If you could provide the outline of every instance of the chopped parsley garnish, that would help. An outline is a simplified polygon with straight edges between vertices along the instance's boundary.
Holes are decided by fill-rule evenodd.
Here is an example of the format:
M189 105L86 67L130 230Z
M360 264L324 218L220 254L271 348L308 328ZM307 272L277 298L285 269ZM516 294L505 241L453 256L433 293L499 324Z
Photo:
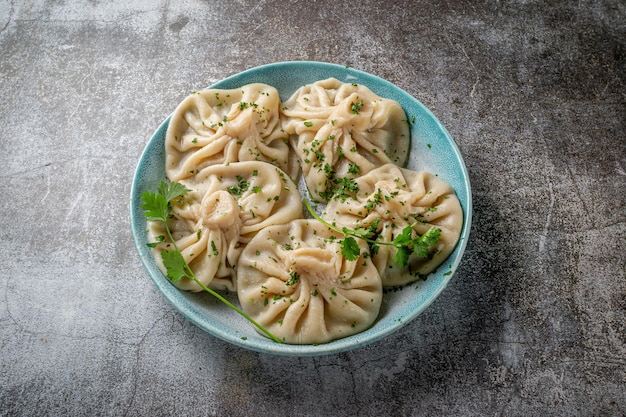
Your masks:
M357 103L352 102L351 105L351 112L354 114L359 114L361 109L363 106L364 105L363 100L361 100Z
M336 199L340 199L342 202L358 193L359 189L357 183L353 178L343 177L337 177L333 168L329 164L325 164L326 182L324 191L319 192L320 197L326 200Z
M291 286L295 284L299 279L299 275L297 272L293 271L290 274L290 279L284 284L287 286Z
M353 163L349 163L348 173L352 174L357 175L360 173L360 167L357 165Z
M212 255L214 256L218 256L219 254L219 252L214 241L212 240L210 244L211 244Z
M227 187L228 191L235 196L239 196L243 193L249 189L249 184L246 179L242 177L237 175L236 177L237 181L237 186L233 186Z

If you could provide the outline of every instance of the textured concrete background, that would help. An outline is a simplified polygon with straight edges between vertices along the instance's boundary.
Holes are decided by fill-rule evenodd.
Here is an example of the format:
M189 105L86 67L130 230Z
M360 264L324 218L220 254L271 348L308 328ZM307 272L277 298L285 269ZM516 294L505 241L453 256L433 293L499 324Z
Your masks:
M0 256L0 416L75 415L371 416L390 415L626 416L626 5L622 0L538 1L276 1L254 0L34 1L0 0ZM464 156L474 189L475 214L472 234L462 265L444 293L425 313L388 339L349 353L315 358L272 357L232 347L191 325L160 295L141 266L131 239L127 206L131 180L138 158L151 134L186 94L247 68L271 62L306 59L345 64L388 79L418 98L447 126Z

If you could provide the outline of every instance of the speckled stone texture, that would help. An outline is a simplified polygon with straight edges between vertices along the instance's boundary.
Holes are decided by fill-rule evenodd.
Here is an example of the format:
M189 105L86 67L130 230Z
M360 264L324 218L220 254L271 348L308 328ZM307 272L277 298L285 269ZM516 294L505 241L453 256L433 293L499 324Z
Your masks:
M0 416L197 416L410 416L433 415L476 416L625 416L626 410L626 4L621 0L539 1L245 1L241 0L43 1L0 0L0 258ZM152 133L186 94L230 75L260 64L291 60L316 60L348 65L388 79L421 100L448 128L464 156L472 181L475 210L472 233L463 262L448 288L425 313L387 339L349 353L315 358L291 358L268 356L233 347L201 331L180 315L158 292L143 269L131 240L128 209L131 179L142 149Z

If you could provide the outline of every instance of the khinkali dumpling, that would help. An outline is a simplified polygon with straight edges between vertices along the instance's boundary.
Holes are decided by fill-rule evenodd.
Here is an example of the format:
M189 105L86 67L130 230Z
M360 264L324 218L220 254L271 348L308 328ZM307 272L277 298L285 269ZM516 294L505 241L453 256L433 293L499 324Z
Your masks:
M462 209L453 189L445 182L431 173L414 171L398 167L392 164L386 164L355 180L358 190L351 198L333 200L328 204L322 217L328 221L334 222L341 227L356 228L376 226L379 240L391 243L407 225L413 225L414 237L421 236L433 226L441 230L440 236L427 258L421 258L412 253L406 267L401 269L393 263L395 247L381 245L377 246L378 250L373 256L373 261L380 272L385 287L402 285L415 281L431 272L445 260L457 244L463 223Z
M348 261L342 256L339 241L343 237L333 232L317 220L298 219L283 225L271 226L258 233L248 244L241 254L237 269L237 284L239 301L244 311L260 324L286 343L295 344L313 344L324 343L360 332L368 328L377 318L382 300L382 286L379 273L369 257L368 247L362 240L359 244L361 253L356 261Z
M255 161L250 161L220 165L213 165L203 169L192 179L179 181L190 190L180 201L173 202L169 225L178 247L197 278L211 289L236 291L235 275L237 260L246 243L260 230L270 225L286 223L302 216L302 203L296 184L280 169L268 163ZM161 222L149 222L149 241L163 240L166 233ZM165 274L160 252L173 249L171 243L165 240L153 249L157 263ZM201 287L190 279L184 278L174 284L182 290L200 291Z
M404 165L408 155L410 143L410 135L407 117L400 104L393 100L380 97L363 85L344 83L334 78L330 78L301 87L282 106L284 130L290 135L290 141L299 158L309 191L314 199L323 202L328 201L340 185L342 177L354 178L367 173L373 169L386 163Z
M269 162L276 165L295 179L299 169L295 158L290 154L287 134L282 131L280 120L280 100L278 92L274 87L256 82L233 90L211 89L194 92L183 100L174 111L169 122L165 140L166 158L166 174L170 181L178 181L192 176L205 167L215 164L257 160Z

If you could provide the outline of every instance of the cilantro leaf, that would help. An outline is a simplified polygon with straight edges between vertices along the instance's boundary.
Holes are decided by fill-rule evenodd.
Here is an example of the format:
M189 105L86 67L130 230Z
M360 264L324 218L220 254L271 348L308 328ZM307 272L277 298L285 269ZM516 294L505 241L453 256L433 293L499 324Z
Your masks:
M396 237L393 241L394 246L404 246L409 244L413 241L412 237L413 229L410 225L403 228L402 232L398 235Z
M154 221L166 221L168 213L168 202L163 195L150 192L144 192L142 195L142 202L143 200L142 209L144 210L147 220Z
M143 202L142 207L145 213L147 220L154 221L161 221L166 222L171 210L170 201L185 194L190 191L180 183L169 183L163 180L158 184L157 193L149 192L144 192L141 197Z
M441 230L432 226L428 231L418 238L413 242L413 250L415 254L419 257L426 258L429 256L430 248L436 244L441 234Z
M397 246L396 248L396 252L393 258L393 263L397 265L401 268L403 268L407 266L409 257L411 252L409 248L405 246Z
M352 235L361 238L366 238L370 237L371 232L369 228L360 227L352 230ZM350 231L348 228L344 227L342 230L345 234L350 233Z
M161 256L165 267L167 271L167 278L172 282L178 282L181 278L189 276L186 270L187 265L180 251L176 250L166 250L161 252Z
M365 227L359 227L354 229L351 234L364 240L369 241L376 238L378 234L378 227L382 219L383 218L376 218L369 226ZM343 229L344 235L350 231L346 228ZM373 241L368 243L374 244L377 242Z
M191 190L187 189L184 185L176 182L168 183L165 181L161 181L158 187L158 193L164 196L164 197L168 202L178 197L182 196Z
M357 259L360 255L360 249L356 241L353 237L346 237L340 242L342 255L349 261L353 261Z

